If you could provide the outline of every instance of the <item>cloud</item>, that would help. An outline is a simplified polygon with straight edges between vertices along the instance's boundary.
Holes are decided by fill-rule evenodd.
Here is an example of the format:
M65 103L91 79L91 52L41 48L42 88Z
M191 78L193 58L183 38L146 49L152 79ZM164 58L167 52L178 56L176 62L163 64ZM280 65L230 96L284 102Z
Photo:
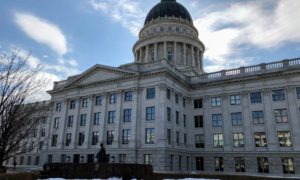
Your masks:
M209 71L219 70L221 68L248 65L246 59L252 57L243 57L241 46L252 46L259 49L271 49L286 45L288 43L295 43L300 42L300 23L298 23L298 17L300 17L300 1L296 0L279 0L271 2L266 0L256 0L254 1L247 1L231 4L228 8L208 13L200 17L195 19L194 24L197 28L199 32L199 37L204 43L206 47L205 58L209 60L206 70Z
M14 14L15 18L14 20L16 24L20 27L23 32L28 36L37 42L48 46L54 51L61 56L67 53L68 51L67 41L65 36L61 30L58 26L45 20L33 15L26 13L15 12Z
M90 3L95 10L100 11L110 17L117 22L121 23L125 28L129 29L132 34L136 36L137 36L143 24L143 21L146 15L144 10L143 12L139 1L133 0L109 0L111 1L103 0L90 0Z

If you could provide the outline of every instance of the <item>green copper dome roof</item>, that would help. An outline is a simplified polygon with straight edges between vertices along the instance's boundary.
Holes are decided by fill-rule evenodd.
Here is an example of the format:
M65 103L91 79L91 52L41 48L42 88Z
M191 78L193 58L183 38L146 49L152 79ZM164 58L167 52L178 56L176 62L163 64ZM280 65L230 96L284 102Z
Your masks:
M165 17L165 16L169 17L173 17L172 16L188 20L190 22L192 22L192 19L189 13L185 7L179 3L176 2L176 0L161 0L161 2L159 3L151 9L146 18L145 23L146 24L152 20L152 19L156 19L160 17Z

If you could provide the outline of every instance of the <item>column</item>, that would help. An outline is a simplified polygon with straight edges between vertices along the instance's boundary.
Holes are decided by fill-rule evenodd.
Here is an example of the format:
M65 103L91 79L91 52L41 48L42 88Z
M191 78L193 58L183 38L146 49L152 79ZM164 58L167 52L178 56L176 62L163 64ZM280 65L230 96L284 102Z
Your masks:
M93 116L94 118L93 114L94 100L95 95L90 95L89 97L89 101L87 115L87 121L88 119L86 126L87 126L86 129L87 144L86 147L89 148L91 147L92 132L93 130L92 131L93 121Z
M187 65L187 61L185 60L187 60L186 53L186 43L183 43L183 61L184 65Z
M198 67L201 69L202 66L201 63L202 62L200 54L201 52L197 47L197 55L198 63Z
M164 45L164 59L167 59L167 42L165 40Z
M173 60L173 64L174 64L178 63L176 62L177 58L177 43L175 40L174 45L174 47L173 58L174 56Z
M139 51L139 62L142 62L142 48L141 48L137 51Z
M59 127L60 126L62 127L61 136L59 140L58 138L58 147L60 147L60 149L64 149L64 141L65 137L66 125L65 125L67 121L68 117L68 99L64 99L62 102L62 112L64 115L64 119L61 118L59 123Z
M194 49L193 45L191 45L191 56L192 60L191 65L194 66L195 66L195 62Z
M80 102L81 98L79 96L77 99L76 97L76 102L75 104L76 108L73 120L73 126L71 140L71 148L76 149L77 147L77 141L78 135L79 123L78 123L80 119ZM71 159L70 160L71 162Z
M121 143L122 130L121 126L122 116L122 111L123 97L122 92L123 91L119 90L115 93L117 93L117 98L116 111L116 115L114 125L115 129L114 130L114 140L112 146L114 148L119 148Z
M147 45L146 48L145 61L145 62L149 62L149 45Z
M154 61L158 60L157 59L157 43L155 43L154 46Z

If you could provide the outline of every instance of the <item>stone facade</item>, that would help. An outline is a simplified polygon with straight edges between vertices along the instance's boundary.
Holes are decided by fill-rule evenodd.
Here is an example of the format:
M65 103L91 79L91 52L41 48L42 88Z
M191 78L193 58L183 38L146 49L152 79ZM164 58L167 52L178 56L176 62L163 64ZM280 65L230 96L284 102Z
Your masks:
M204 46L198 38L198 33L191 22L179 18L166 16L147 23L140 33L138 42L133 47L135 62L117 67L110 67L102 65L96 65L79 75L70 77L67 80L55 83L53 90L49 91L51 97L52 109L48 117L48 139L40 150L37 146L35 151L18 157L21 165L20 159L25 157L23 164L27 164L25 159L39 157L35 164L40 166L47 162L90 162L95 160L95 156L102 142L110 156L110 161L132 163L152 163L155 171L172 172L213 172L240 173L300 174L300 59L294 59L211 73L204 73L203 68L203 60Z

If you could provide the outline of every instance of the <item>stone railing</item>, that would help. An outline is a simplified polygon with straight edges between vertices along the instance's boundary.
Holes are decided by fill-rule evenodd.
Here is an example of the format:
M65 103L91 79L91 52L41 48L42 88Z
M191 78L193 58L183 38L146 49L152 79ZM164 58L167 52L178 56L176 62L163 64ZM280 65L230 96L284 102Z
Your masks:
M297 58L293 59L287 59L282 61L267 63L263 63L258 65L243 67L238 68L234 69L224 70L217 72L203 74L199 76L189 77L186 78L189 82L193 84L216 80L225 78L229 78L234 76L238 77L239 76L243 76L257 74L270 72L277 71L284 69L294 68L296 67L300 67L300 58Z

